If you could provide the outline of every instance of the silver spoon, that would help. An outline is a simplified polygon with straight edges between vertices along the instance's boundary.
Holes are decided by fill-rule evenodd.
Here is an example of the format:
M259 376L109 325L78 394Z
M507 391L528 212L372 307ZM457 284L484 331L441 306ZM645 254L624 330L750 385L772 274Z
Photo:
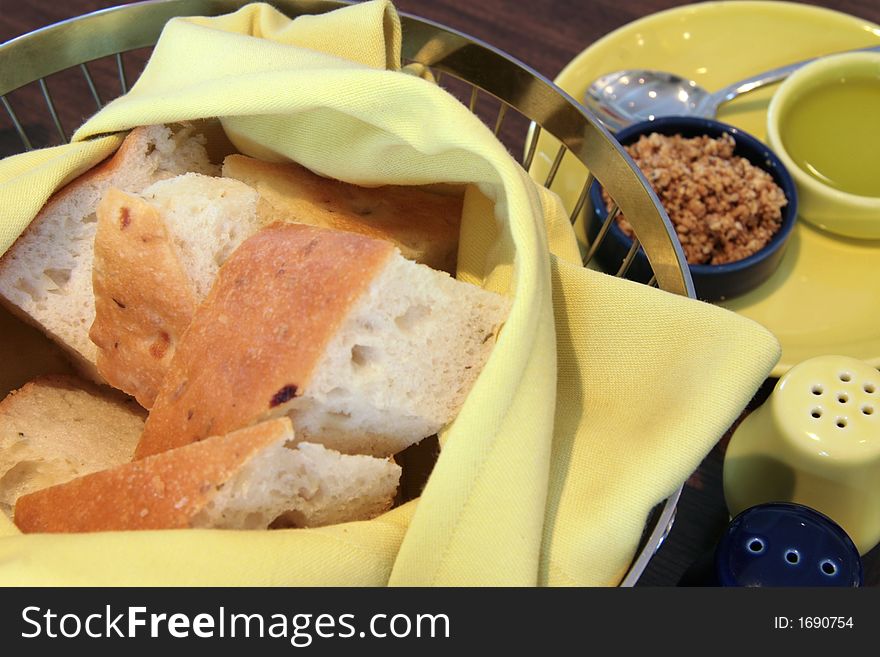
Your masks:
M702 88L695 82L669 72L636 69L613 72L600 77L592 83L585 94L584 105L599 118L601 123L613 132L636 122L653 119L662 116L685 115L714 118L720 105L750 91L782 80L799 68L819 58L813 58L771 70L731 84L713 93ZM880 52L880 45L846 52Z

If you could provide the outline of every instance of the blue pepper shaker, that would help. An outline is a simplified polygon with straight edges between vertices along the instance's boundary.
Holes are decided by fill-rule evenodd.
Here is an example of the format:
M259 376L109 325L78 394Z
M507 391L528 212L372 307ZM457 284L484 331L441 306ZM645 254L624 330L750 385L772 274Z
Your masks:
M846 532L828 517L809 507L794 503L772 502L751 507L742 512L731 521L711 555L707 555L684 575L680 585L763 587L859 587L863 580L862 565L858 550Z
M715 551L715 570L720 586L835 586L850 587L861 586L863 577L861 561L857 547L842 528L826 516L807 506L791 503L768 503L749 508L733 519Z

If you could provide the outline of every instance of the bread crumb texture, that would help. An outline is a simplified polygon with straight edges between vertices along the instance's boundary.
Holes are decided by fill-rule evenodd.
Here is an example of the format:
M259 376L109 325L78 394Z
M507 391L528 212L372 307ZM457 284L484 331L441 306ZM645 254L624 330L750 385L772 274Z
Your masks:
M0 404L0 510L11 516L14 504L20 496L129 461L144 426L145 412L131 399L109 388L95 386L69 376L46 376L29 383L6 397Z

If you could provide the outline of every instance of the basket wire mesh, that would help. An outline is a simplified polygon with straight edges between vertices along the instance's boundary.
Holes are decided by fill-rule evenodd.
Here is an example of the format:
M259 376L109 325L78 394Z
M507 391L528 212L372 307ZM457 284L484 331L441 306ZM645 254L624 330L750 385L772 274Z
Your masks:
M670 222L645 178L609 133L575 101L540 74L489 45L436 23L402 14L404 61L428 66L438 84L457 97L493 131L512 153L523 153L522 166L535 175L535 158L539 150L554 153L536 180L553 190L561 165L581 167L584 182L567 211L573 224L582 219L593 179L599 179L612 200L612 206L596 237L583 252L584 265L589 264L621 209L631 221L636 238L614 275L625 277L640 248L645 252L654 273L647 285L694 298L689 271ZM194 15L212 16L230 12L246 4L246 0L150 0L99 11L37 30L0 45L0 98L6 114L7 125L0 124L1 155L69 142L68 127L78 126L92 113L129 89L129 79L140 73L167 20L175 16ZM671 528L681 487L650 513L638 552L621 585L633 586ZM322 0L276 0L272 4L290 17L326 12L348 3ZM13 132L21 147L9 147ZM28 119L23 123L15 107Z

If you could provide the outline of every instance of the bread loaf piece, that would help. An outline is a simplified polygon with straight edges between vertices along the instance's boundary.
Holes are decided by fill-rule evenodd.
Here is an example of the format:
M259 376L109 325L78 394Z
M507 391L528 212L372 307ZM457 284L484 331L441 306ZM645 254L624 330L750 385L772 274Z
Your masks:
M274 217L299 223L333 225L352 232L387 237L401 245L409 256L442 267L454 265L461 199L416 188L392 187L365 189L322 178L295 164L274 165L242 156L228 156L227 168L258 187L267 195L264 199L248 184L232 178L219 178L189 173L154 183L139 194L128 194L111 188L97 208L98 226L94 260L95 321L89 336L98 347L97 364L99 374L110 384L136 397L145 408L151 408L161 381L172 358L179 337L188 324L194 307L206 297L220 266L245 239L256 233L268 218Z
M453 274L455 270L462 206L461 195L442 194L415 186L389 186L366 188L320 176L295 163L271 163L235 154L224 159L223 176L240 180L255 188L267 203L261 206L265 224L288 221L353 232L378 239L385 239L395 243L404 257Z
M390 461L363 456L343 456L316 445L287 446L294 438L289 420L282 418L205 440L144 459L82 477L20 498L15 508L15 522L23 532L78 532L186 528L264 529L283 513L285 525L310 526L370 518L390 507L401 469Z
M238 181L190 173L159 182L145 189L139 197L111 188L97 207L98 227L96 236L93 278L95 301L95 319L89 335L97 347L97 367L101 376L112 385L136 397L145 408L151 408L180 336L188 326L196 306L208 293L219 267L236 247L258 229L256 209L258 196L253 189Z
M47 376L29 383L6 397L0 404L0 509L10 516L16 500L19 496L90 473L130 461L143 428L146 413L132 400L106 387L99 387L68 376Z
M434 433L454 418L489 354L509 307L509 300L403 258L392 244L351 233L294 224L270 226L245 242L221 268L216 283L181 340L147 422L135 456L141 458L270 418L289 415L300 438L351 454L391 455Z
M140 191L156 181L188 171L215 173L217 168L208 161L202 142L187 127L173 131L166 126L149 126L133 129L114 156L76 179L54 195L11 248L0 260L0 297L16 314L38 326L67 350L85 374L100 381L95 366L96 348L87 335L95 314L92 287L93 246L96 227L95 213L99 200L111 186L128 191Z

